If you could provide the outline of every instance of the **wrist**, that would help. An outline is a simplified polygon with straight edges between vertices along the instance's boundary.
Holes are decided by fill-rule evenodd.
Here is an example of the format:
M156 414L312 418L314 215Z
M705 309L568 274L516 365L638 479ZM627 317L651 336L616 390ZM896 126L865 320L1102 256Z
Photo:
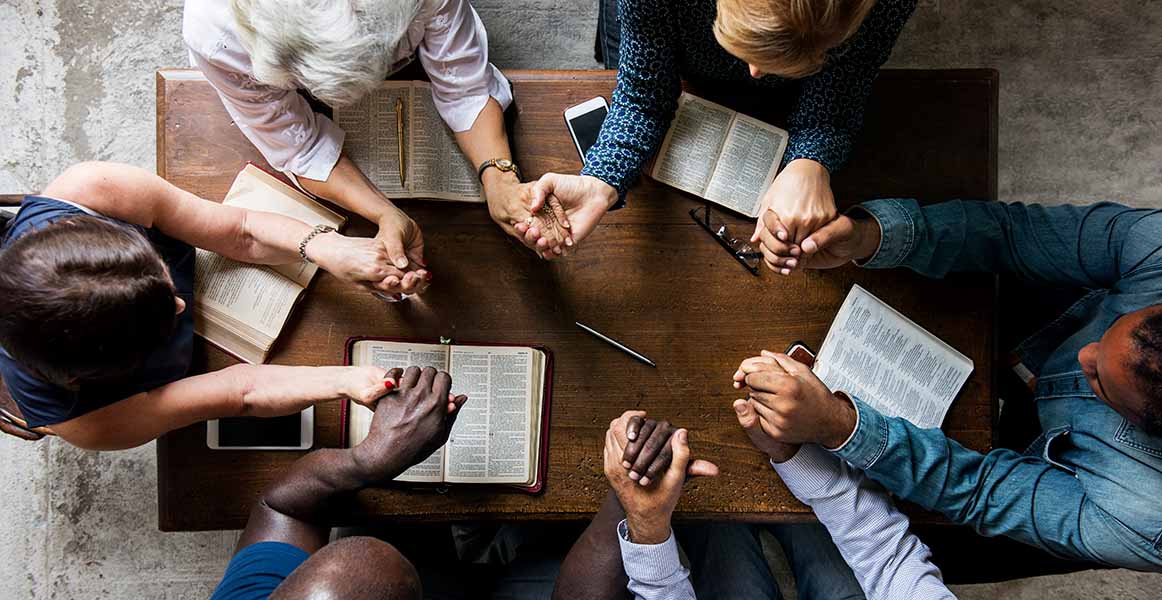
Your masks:
M824 178L829 180L830 172L821 162L808 158L797 158L787 163L785 170L791 170Z
M603 200L605 205L606 211L617 203L619 196L617 189L607 182L598 178L587 175L583 176L591 179L594 186Z
M308 261L318 265L328 271L326 264L333 248L338 244L343 236L335 231L329 231L317 235L311 238L304 248L304 253Z
M775 442L775 446L768 450L768 457L775 463L783 463L789 461L799 452L800 444L788 444Z
M844 392L833 392L832 396L835 406L835 410L831 411L832 416L825 439L819 440L826 450L834 450L844 445L854 432L858 422L858 414L851 399Z
M647 545L656 545L665 542L671 535L670 519L668 514L663 517L658 515L642 515L634 513L627 513L626 518L629 533L630 541L636 544Z
M882 234L878 220L872 217L862 216L853 220L857 228L859 241L853 259L858 262L862 262L871 258L878 250L880 246Z

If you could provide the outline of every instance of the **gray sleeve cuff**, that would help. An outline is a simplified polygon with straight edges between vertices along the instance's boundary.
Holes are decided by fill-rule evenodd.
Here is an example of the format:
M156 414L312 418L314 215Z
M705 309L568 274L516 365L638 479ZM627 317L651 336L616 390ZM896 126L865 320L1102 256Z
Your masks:
M673 533L663 543L654 545L633 543L629 539L627 520L622 520L617 527L619 542L626 575L632 580L652 585L665 585L688 578L688 571L681 565L677 545Z

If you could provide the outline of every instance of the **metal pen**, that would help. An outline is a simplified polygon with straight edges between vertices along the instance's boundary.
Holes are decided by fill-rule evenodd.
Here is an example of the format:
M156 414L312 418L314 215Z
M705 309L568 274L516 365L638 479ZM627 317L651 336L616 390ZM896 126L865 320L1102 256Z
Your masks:
M397 98L395 104L395 109L397 126L398 156L400 172L399 175L401 188L406 189L406 176L405 149L404 145L405 141L405 127L404 104L402 98Z
M574 322L578 327L584 330L602 340L650 366L656 368L656 364L648 358L625 345L579 322Z

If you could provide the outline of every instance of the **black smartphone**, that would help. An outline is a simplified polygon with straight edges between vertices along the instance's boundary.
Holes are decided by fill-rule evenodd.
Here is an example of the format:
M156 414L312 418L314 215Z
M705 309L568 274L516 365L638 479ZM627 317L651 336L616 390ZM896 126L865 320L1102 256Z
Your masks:
M597 138L608 112L608 105L604 97L596 97L585 102L568 108L564 114L566 123L576 148L584 164L587 151L596 143Z
M314 422L314 406L301 412L281 417L266 418L250 417L236 417L207 421L207 444L209 448L217 450L303 450L310 449L313 444Z

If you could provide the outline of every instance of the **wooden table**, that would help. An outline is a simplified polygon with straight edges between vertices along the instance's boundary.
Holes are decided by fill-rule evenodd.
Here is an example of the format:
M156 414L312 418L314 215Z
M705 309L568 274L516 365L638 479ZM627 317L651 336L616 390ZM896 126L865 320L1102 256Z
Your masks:
M740 430L729 404L737 396L728 379L740 360L764 348L779 350L800 339L817 348L852 282L861 284L976 361L976 369L944 423L951 437L981 451L991 447L994 388L995 277L983 275L928 281L906 271L874 272L848 268L779 278L764 270L760 278L749 275L687 215L695 200L646 179L629 196L629 208L609 215L573 259L547 264L501 233L482 206L406 201L405 208L423 228L434 284L419 300L389 306L326 275L319 277L288 325L273 354L274 364L339 365L348 336L376 335L546 344L556 355L547 488L543 495L486 494L464 487L445 493L369 490L360 493L348 518L353 522L382 518L428 520L581 518L595 511L606 491L600 456L604 428L625 409L640 408L690 428L695 454L716 461L723 471L718 479L691 481L679 506L679 517L781 521L809 518L809 509L795 501ZM860 146L833 184L844 205L876 196L909 196L935 202L956 197L995 198L997 77L994 71L885 71L876 84ZM242 528L252 502L300 453L211 451L206 448L204 424L170 433L159 441L159 527L166 531ZM244 161L264 161L231 122L211 87L195 72L167 70L157 76L157 170L171 182L206 198L221 199ZM529 178L550 171L576 173L581 165L562 120L563 108L614 89L613 72L510 72L517 102L512 134L518 160ZM658 369L648 368L574 328L578 319L631 344L658 362ZM316 445L335 446L339 443L338 405L317 410ZM233 362L227 355L201 344L197 365L216 370ZM720 89L712 97L746 107L746 98ZM348 233L372 235L372 226L356 218ZM752 113L778 122L777 108Z

